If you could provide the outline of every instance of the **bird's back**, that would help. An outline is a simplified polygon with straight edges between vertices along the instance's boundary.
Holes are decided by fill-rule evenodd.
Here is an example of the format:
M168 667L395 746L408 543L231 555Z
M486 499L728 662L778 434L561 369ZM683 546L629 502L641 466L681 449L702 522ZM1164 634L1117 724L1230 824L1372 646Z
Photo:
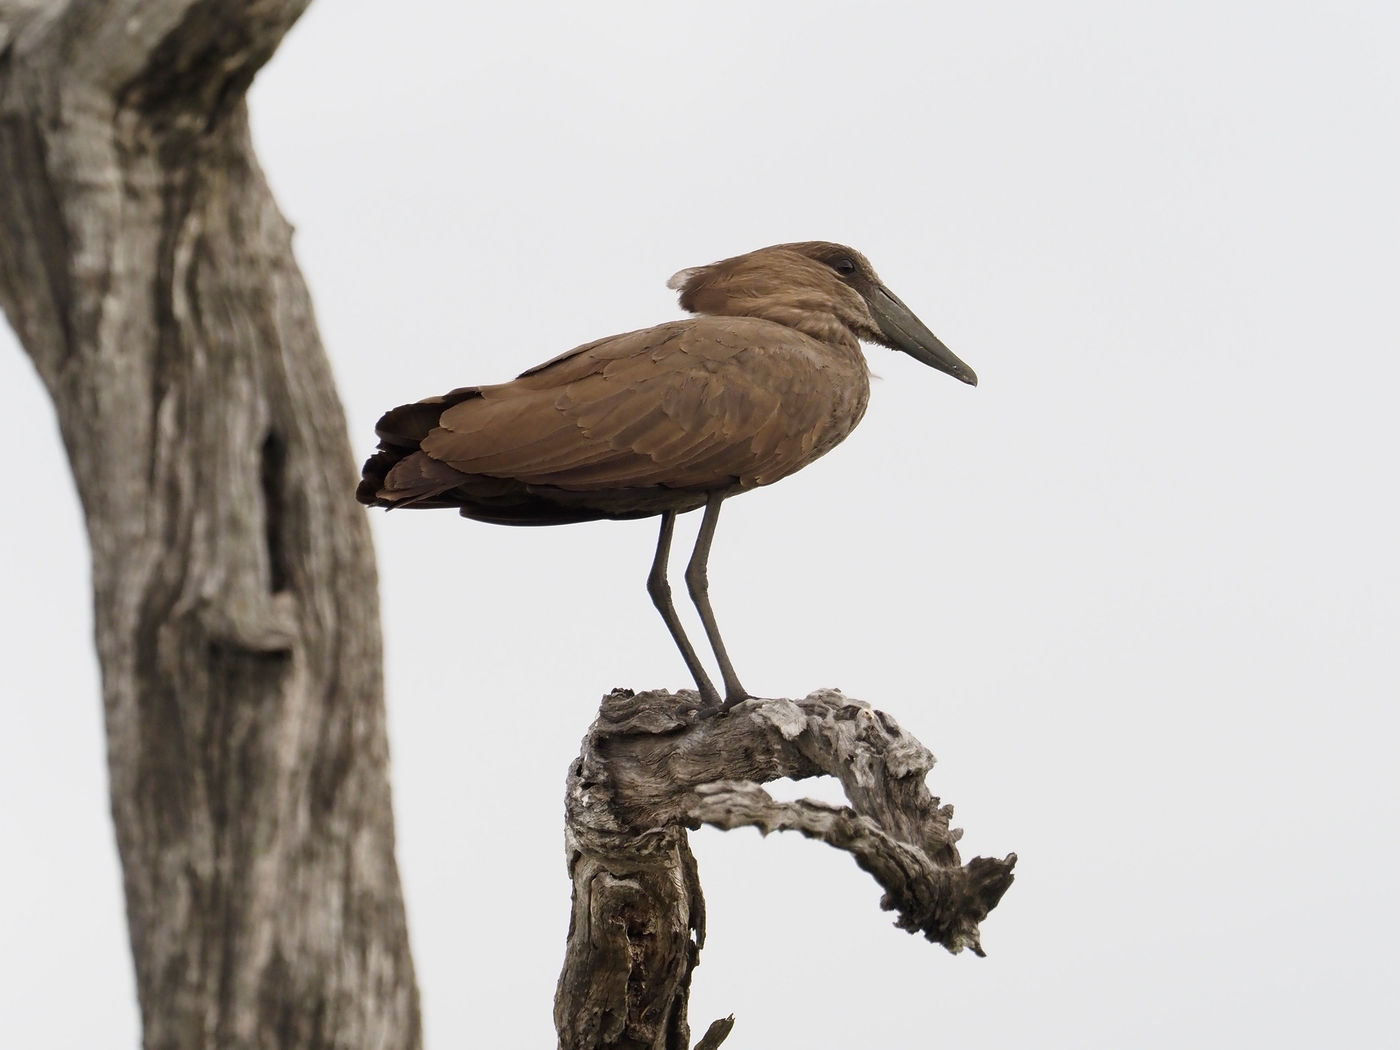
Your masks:
M465 516L511 524L559 524L599 518L631 518L701 506L710 492L732 493L778 481L816 459L844 438L859 421L868 401L868 373L858 344L823 343L785 325L753 317L700 316L585 344L500 385L462 388L444 396L393 409L379 422L380 450L367 464L358 495L362 502L384 506L459 507Z

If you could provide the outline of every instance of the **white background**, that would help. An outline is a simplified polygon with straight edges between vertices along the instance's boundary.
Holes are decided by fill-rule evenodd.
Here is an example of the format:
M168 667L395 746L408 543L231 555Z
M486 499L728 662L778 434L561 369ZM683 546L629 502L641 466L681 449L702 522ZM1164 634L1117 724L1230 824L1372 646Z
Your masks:
M878 381L867 420L846 444L797 478L726 504L710 572L715 603L744 683L765 696L836 686L890 711L941 757L930 784L957 808L965 855L1020 853L1017 882L982 929L989 958L955 957L892 928L873 884L846 856L794 837L696 833L711 923L690 1013L696 1029L736 1011L731 1047L925 1046L1111 1048L1382 1046L1396 1019L1397 705L1397 379L1399 19L1392 4L1113 3L386 4L321 0L294 31L251 93L260 157L290 219L361 455L382 409L465 383L500 381L579 342L677 317L670 273L777 241L818 238L850 242L983 380L975 390L879 347L869 352ZM400 853L430 1046L553 1046L551 1006L569 908L560 829L564 772L605 690L689 684L644 589L655 521L510 531L439 513L376 515ZM84 535L49 404L25 357L2 331L0 393L10 443L0 611L0 1020L11 1047L134 1047L138 1025L105 786ZM481 706L500 707L529 739L474 736Z

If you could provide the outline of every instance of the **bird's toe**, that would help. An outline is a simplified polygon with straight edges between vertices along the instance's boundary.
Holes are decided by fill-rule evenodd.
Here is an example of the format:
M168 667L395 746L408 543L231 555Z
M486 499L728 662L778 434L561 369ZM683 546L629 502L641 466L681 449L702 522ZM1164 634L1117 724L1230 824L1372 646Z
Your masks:
M711 717L722 710L723 704L718 694L705 691L684 690L675 695L679 697L692 696L694 699L683 699L677 710L677 715L683 718L693 715L697 717Z

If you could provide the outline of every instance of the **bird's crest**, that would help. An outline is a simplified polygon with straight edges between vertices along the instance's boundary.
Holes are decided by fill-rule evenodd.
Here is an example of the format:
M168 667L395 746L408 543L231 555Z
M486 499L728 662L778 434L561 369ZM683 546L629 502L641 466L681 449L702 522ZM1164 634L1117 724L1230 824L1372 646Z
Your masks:
M697 266L680 270L669 278L667 285L668 289L681 292L691 280L708 268L704 266Z

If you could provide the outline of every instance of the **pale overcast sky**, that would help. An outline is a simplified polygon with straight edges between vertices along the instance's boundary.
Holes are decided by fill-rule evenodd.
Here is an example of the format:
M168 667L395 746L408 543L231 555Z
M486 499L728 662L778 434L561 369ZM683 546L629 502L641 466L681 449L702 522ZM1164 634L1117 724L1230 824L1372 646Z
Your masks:
M950 3L464 4L319 0L253 88L254 133L310 283L360 456L382 409L459 385L502 380L579 342L675 318L673 271L782 240L841 239L866 252L891 287L982 377L976 390L878 347L869 351L877 382L867 419L847 443L801 475L726 504L711 565L712 597L743 681L764 696L835 686L889 711L940 756L930 786L957 809L965 856L1019 852L1018 880L982 929L988 958L957 957L892 928L876 887L845 855L794 837L703 831L693 836L709 907L709 939L694 979L692 1025L737 1012L732 1047L943 1046L1000 1048L1372 1047L1394 1037L1400 907L1396 902L1399 571L1397 556L1400 18L1394 3ZM430 1047L553 1045L551 1006L569 912L561 824L564 772L607 689L688 686L687 675L644 591L655 521L515 531L429 513L376 515L400 852ZM8 329L0 329L0 391L22 495L0 521L6 571L0 639L7 674L0 695L0 1012L7 1046L133 1048L138 1021L107 800L85 537L49 403ZM488 705L533 739L481 739L477 715Z

